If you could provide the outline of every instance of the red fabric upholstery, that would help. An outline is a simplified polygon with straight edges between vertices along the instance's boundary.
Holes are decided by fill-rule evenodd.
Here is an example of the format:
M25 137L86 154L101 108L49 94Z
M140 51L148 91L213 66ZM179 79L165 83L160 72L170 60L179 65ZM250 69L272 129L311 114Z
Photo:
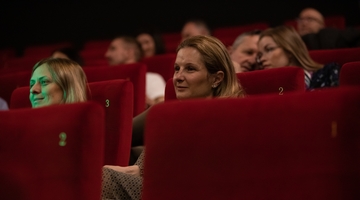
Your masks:
M108 67L89 67L83 68L89 82L93 82L100 81L118 79L124 79L129 80L133 83L134 93L134 116L138 115L145 110L145 83L146 65L139 63L130 64Z
M339 75L340 75L339 81L339 85L342 86L352 85L356 85L360 86L360 61L356 61L358 62L352 62L346 63L343 65Z
M4 64L4 67L7 68L17 68L23 70L32 70L32 69L37 62L41 60L41 58L27 57L23 57L19 58L15 58L7 60ZM44 58L46 57L41 57Z
M141 62L147 65L147 71L150 72L154 72L159 74L165 79L163 80L167 80L173 77L174 71L174 65L176 58L176 54L164 54L162 55L157 55L147 58L142 59L142 61Z
M263 70L241 73L237 73L238 79L246 94L247 95L270 94L277 94L281 95L293 92L301 91L305 91L305 87L304 72L302 68L289 66L287 67L279 68ZM165 100L172 100L176 99L175 90L171 79L167 81L165 92Z
M19 72L0 75L0 97L4 99L10 106L10 101L12 93L16 88L24 86L28 86L30 82L31 74L31 70L27 71L23 71Z
M44 58L51 56L52 52L55 50L66 47L70 47L72 46L71 42L63 42L61 43L50 44L44 45L39 45L29 46L24 49L24 57L30 57L39 59Z
M237 73L238 80L245 91L247 95L268 94L280 94L278 95L286 94L290 92L305 91L304 69L297 67L289 66L287 67L278 68L263 70L255 71L243 73Z
M80 104L70 104L33 109L22 109L10 111L4 111L0 112L0 128L1 126L0 141L0 199L27 199L31 200L40 199L66 199L70 200L81 199L99 199L101 190L101 171L103 163L104 129L104 110L98 105L94 103L82 103Z
M162 34L162 38L165 46L165 51L168 53L175 53L177 47L181 41L181 34L180 32L177 32L173 33L166 33Z
M360 199L360 173L360 128L359 124L360 118L360 88L337 88L318 92L294 93L280 97L275 95L268 95L239 99L221 99L178 101L155 105L149 112L147 116L145 135L146 148L143 200L182 199L326 199Z
M339 49L319 50L313 50L309 51L310 57L315 61L322 64L326 64L332 62L336 62L342 65L345 63L355 61L360 61L360 56L359 58L360 52L360 47L356 47L358 48L345 48Z
M129 162L130 152L131 147L132 129L133 107L133 85L130 81L124 80L111 80L109 81L105 81L89 83L89 87L91 92L91 97L89 99L101 104L105 110L105 123L106 127L105 142L105 157L104 165L114 165L127 166Z
M214 29L213 34L213 36L217 38L222 41L225 45L226 46L232 45L236 38L236 37L245 32L255 30L255 29L264 30L270 26L266 23L262 23L264 22L260 23L256 23L245 25L238 26L232 27L221 27Z
M88 85L91 91L88 99L96 102L105 108L105 123L106 127L105 142L105 148L104 165L117 165L124 166L128 165L130 153L132 132L133 104L133 86L131 82L126 80L118 80L101 81L90 83ZM29 87L22 87L14 90L11 98L10 109L27 108L31 107L31 104L29 100Z

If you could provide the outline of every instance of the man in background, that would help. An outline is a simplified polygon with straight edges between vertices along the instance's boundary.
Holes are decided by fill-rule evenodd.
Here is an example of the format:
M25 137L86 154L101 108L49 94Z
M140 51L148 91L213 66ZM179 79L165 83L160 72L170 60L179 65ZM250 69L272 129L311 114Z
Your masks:
M198 35L211 35L210 30L207 25L203 20L195 19L194 19L186 22L183 27L181 33L182 41L190 37Z
M256 58L258 53L258 49L257 45L261 31L262 30L255 30L243 33L236 38L232 46L229 47L228 50L231 58L234 63L235 72L237 73L244 72L252 71L257 69L258 67L258 63L256 62Z
M105 54L105 56L107 59L110 66L125 64L129 64L139 62L142 57L142 51L140 45L134 37L128 36L121 36L114 38ZM146 72L146 102L147 106L151 106L164 100L165 85L165 81L162 76L156 73L150 72Z

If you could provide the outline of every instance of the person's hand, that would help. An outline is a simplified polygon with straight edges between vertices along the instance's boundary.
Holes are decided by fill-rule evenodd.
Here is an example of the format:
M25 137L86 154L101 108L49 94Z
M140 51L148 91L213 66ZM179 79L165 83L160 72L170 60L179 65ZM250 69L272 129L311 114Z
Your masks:
M109 165L106 165L102 167L107 168L114 170L115 171L116 171L124 173L133 175L137 175L140 176L140 168L136 165L129 166L125 167Z

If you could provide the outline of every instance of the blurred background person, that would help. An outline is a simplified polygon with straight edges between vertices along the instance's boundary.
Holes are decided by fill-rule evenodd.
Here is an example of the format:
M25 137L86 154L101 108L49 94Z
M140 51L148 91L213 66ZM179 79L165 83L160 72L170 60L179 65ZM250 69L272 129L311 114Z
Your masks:
M278 67L293 66L301 67L304 71L305 75L305 84L307 89L311 90L315 88L330 87L339 85L339 77L340 67L337 63L319 64L312 60L306 47L300 36L293 27L281 26L270 28L261 33L258 44L259 51L259 55L258 59L263 69L278 68Z
M256 59L258 52L258 47L257 45L261 31L262 30L255 30L243 33L237 37L232 45L228 49L231 58L233 62L235 62L234 66L236 71L236 73L252 71L258 68L257 65Z
M183 26L181 33L182 41L190 37L198 35L211 35L211 32L206 22L200 19L191 19L193 20L188 20Z
M141 46L134 37L128 36L121 36L114 38L105 54L105 56L107 59L110 66L114 66L118 65L135 63L139 62L143 55ZM146 103L148 107L161 102L164 101L165 89L166 82L160 74L151 72L146 72Z
M165 47L160 33L156 31L150 30L145 30L140 32L139 32L136 37L136 40L140 43L143 53L143 57L147 58L155 55L164 54L165 52Z

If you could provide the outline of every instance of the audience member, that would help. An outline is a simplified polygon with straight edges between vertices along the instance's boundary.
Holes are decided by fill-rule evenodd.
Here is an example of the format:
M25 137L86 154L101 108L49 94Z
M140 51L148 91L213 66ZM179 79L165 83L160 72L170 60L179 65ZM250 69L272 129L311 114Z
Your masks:
M315 62L311 58L305 45L300 36L293 27L279 26L274 28L270 28L262 32L258 43L259 53L258 61L259 61L264 69L288 66L297 66L303 68L305 73L305 82L307 89L311 89L323 87L337 86L340 83L338 82L340 66L335 63L331 63L324 65Z
M128 36L119 36L114 39L111 43L105 55L108 60L109 65L114 66L123 64L127 64L139 62L143 55L142 50L140 45L134 37ZM146 72L146 103L149 107L164 100L165 85L166 85L165 81L161 75L156 73L150 72Z
M209 30L207 23L206 25L205 21L198 19L194 19L186 22L183 26L181 33L182 41L190 37L198 35L211 35L210 28Z
M0 111L3 110L8 110L9 108L8 109L8 104L7 103L4 99L0 98Z
M136 39L141 45L141 46L143 53L143 57L151 57L155 55L164 54L165 52L165 48L164 43L162 39L160 34L154 31L143 31L138 34L137 35Z
M82 69L80 65L74 61L68 59L58 58L49 58L39 61L33 68L32 73L30 81L30 93L29 98L33 108L51 105L67 103L83 102L87 100L87 81L86 76Z
M326 27L323 15L317 10L313 8L306 8L300 12L297 22L298 33L300 34L308 49L308 50L323 49L347 48L360 46L360 30L350 27L343 30L336 28L330 27Z
M301 11L297 20L297 24L298 32L300 35L301 36L312 33L317 33L322 29L325 27L324 18L322 14L317 10L313 8L306 8Z
M230 57L224 45L216 38L209 36L196 36L185 40L180 44L177 50L177 55L175 63L175 71L173 81L177 98L182 100L194 98L210 98L233 97L243 97L243 92L237 80ZM114 166L103 166L103 182L102 199L131 199L136 200L141 198L143 167L143 161L145 154L144 150L135 165L126 167ZM143 127L148 110L146 110L139 119Z
M66 47L54 51L51 56L53 58L64 58L72 60L76 62L81 66L85 65L84 64L84 62L78 51L74 48L70 47Z
M258 63L256 62L256 58L258 51L257 42L258 44L259 36L262 30L253 30L255 31L251 31L243 33L236 38L232 46L229 47L229 53L232 60L239 65L238 68L236 64L234 65L236 73L251 71L257 69L258 67L257 68Z

